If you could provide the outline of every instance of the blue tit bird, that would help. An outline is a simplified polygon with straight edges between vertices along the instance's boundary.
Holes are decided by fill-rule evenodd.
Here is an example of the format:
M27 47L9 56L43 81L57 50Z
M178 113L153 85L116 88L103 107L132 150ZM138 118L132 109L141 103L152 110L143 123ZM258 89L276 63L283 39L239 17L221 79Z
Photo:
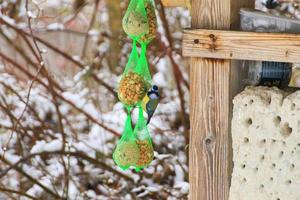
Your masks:
M142 105L143 109L147 114L148 116L147 125L148 125L158 105L159 101L159 97L160 97L158 89L159 88L155 85L154 85L143 99L142 101Z

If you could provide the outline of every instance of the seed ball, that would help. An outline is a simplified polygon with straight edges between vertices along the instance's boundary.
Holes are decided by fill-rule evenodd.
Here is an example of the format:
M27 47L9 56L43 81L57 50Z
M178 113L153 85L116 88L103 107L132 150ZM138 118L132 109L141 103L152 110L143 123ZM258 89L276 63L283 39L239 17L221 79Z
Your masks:
M121 141L117 146L114 152L113 157L117 164L120 166L124 167L135 166L139 159L139 147L136 143L135 141Z
M148 2L145 3L145 8L147 15L149 27L149 32L147 33L138 40L139 43L148 43L152 41L156 36L157 24L156 16L154 7L152 3L148 1Z
M119 84L118 93L119 98L121 102L125 104L125 105L132 106L136 105L139 101L141 101L147 93L148 89L150 88L150 84L140 75L136 73L131 71L126 74L121 80Z
M152 161L154 157L153 148L152 143L148 140L137 140L136 142L138 145L140 152L139 159L137 163L138 168L139 167L143 167L149 165Z
M146 16L138 12L132 11L124 18L124 19L122 23L123 28L125 32L129 35L138 37L143 35L147 33L149 29L149 27Z

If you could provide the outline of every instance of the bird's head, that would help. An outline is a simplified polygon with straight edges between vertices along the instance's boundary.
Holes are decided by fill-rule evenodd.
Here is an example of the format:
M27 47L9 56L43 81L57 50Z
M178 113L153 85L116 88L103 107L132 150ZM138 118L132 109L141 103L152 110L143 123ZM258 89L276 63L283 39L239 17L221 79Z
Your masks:
M276 0L268 0L264 3L263 4L264 6L269 9L274 9L278 7L279 6L279 2Z
M151 89L151 91L156 92L158 92L158 86L154 85L153 85Z
M153 85L151 89L148 93L149 98L151 96L156 96L158 98L159 97L159 93L158 88L156 85Z

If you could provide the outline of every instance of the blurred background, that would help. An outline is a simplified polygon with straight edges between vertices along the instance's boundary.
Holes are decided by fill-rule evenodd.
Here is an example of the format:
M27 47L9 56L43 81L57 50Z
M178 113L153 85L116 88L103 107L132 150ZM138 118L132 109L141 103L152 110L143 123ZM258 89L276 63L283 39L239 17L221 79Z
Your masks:
M155 159L149 167L138 173L133 170L122 171L112 161L112 152L123 130L126 114L116 95L116 89L131 49L131 41L122 30L121 21L128 4L127 0L0 0L0 173L0 199L69 199L73 200L102 199L188 199L189 186L188 181L189 101L189 78L187 60L182 58L181 50L182 30L190 27L190 19L189 10L182 8L164 8L159 0L155 0L156 13L158 20L157 38L148 47L148 58L153 81L159 88L161 95L160 103L149 127L150 134L153 138L155 153ZM283 15L294 18L300 17L299 5L288 1L271 12L275 15ZM263 5L263 1L257 1L257 8L269 12Z

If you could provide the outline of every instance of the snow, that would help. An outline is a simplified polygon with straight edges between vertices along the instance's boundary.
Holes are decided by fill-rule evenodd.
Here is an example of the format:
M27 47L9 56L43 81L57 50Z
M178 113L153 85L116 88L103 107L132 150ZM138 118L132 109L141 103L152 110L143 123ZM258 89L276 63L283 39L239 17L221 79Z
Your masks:
M148 186L146 189L147 191L152 192L159 192L161 189L158 187Z
M16 155L13 154L8 151L5 152L5 155L3 150L1 147L0 151L0 155L3 156L4 154L4 158L8 161L13 164L14 163L18 162L21 158L20 156Z
M71 199L77 199L76 196L77 198L80 194L80 192L77 188L73 181L70 181L69 184L69 188L68 195L70 198Z
M98 30L94 29L91 29L88 33L89 35L95 37L95 36L99 36L99 34L100 34Z
M33 185L28 191L27 189L27 194L33 196L40 196L40 195L43 191L43 190L40 186L36 185Z
M162 88L163 87L167 87L168 83L167 83L163 74L161 73L156 73L153 77L153 81L156 86L157 84L157 86Z
M51 23L53 24L49 24L47 27L48 30L64 30L65 28L63 24L59 23Z
M175 185L174 187L178 189L180 189L181 193L186 194L188 194L189 190L189 184L190 183L186 182L182 181L184 182L180 182L176 184Z
M173 157L173 155L171 154L155 154L155 157L160 160L164 160L164 159Z
M37 153L48 152L52 152L57 151L62 149L62 141L57 139L55 140L53 140L48 143L47 142L43 140L41 141L37 141L35 145L32 148L30 152L33 154Z
M38 17L31 12L32 11L27 11L27 16L30 18L36 19L34 18Z
M46 2L48 7L52 7L56 8L61 6L61 2L63 1L59 0L47 0L47 2Z
M9 17L10 16L2 15L0 12L0 18L2 18L2 19L10 24L14 25L15 24L15 20Z

